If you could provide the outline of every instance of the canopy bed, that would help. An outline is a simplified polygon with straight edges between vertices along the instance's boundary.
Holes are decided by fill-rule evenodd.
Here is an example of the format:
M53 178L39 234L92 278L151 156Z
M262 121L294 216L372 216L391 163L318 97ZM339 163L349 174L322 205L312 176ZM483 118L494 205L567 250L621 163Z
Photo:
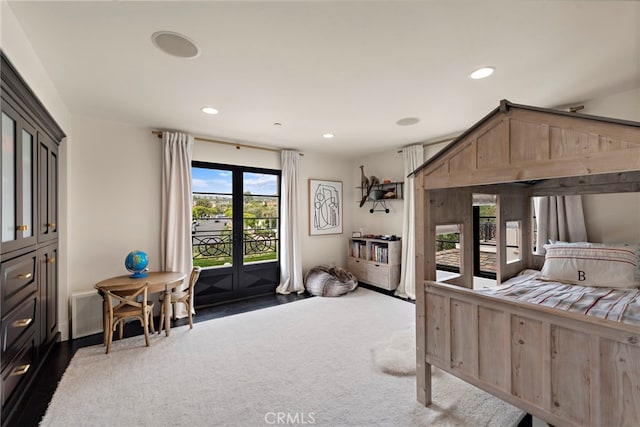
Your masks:
M565 426L637 425L640 415L640 323L634 323L634 315L598 316L603 311L586 302L582 313L558 309L564 304L548 294L543 298L518 298L526 292L473 291L473 262L474 256L472 210L474 194L491 194L496 196L496 278L501 290L529 280L542 280L543 285L533 283L533 294L544 291L554 277L557 260L566 261L570 254L595 253L594 262L600 262L602 253L625 256L624 260L608 260L614 267L605 277L625 275L624 280L611 282L629 300L638 295L638 245L587 245L577 248L561 244L548 248L547 257L534 253L532 197L540 196L630 192L640 192L640 123L514 104L503 99L498 107L415 171L416 275L417 398L423 405L431 404L431 365L436 366L554 425ZM440 283L436 282L436 226L457 225L460 230L460 275ZM581 298L601 300L608 291L592 296L589 289L600 289L608 283L579 282L585 273L581 263L575 272ZM507 223L517 225L519 249L516 259L507 256ZM592 262L575 255L571 262ZM559 280L558 286L566 286L567 280Z

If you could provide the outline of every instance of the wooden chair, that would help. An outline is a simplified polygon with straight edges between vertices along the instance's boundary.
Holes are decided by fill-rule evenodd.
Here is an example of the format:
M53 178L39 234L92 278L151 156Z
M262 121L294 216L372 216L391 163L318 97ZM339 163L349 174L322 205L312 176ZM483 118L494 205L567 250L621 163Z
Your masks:
M177 302L185 304L188 314L190 329L193 329L192 314L192 301L194 293L194 288L201 272L201 268L196 266L192 270L189 281L189 285L187 289L183 291L179 291L171 293L171 302L173 310L173 316L175 320L175 311ZM162 301L159 331L162 331L164 324L164 316L161 314L164 313L165 305L164 298Z
M138 288L123 290L116 287L110 288L106 287L102 288L107 305L107 309L109 332L106 336L106 353L109 353L114 331L117 325L119 332L119 339L123 339L123 329L125 320L129 318L135 318L140 321L144 331L146 346L149 346L149 325L153 334L155 331L153 320L153 302L147 300L149 283L147 282ZM113 305L116 300L117 305Z

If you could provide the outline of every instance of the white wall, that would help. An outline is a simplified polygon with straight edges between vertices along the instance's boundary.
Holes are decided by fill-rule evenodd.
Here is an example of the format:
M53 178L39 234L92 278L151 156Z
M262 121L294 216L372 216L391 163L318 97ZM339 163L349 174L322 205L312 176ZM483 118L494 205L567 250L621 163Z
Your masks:
M633 89L590 100L584 103L585 109L580 111L581 113L635 121L640 121L640 88Z
M615 243L640 243L640 195L636 193L590 195L583 197L583 206L587 228L587 239L592 242Z
M70 226L68 233L70 267L69 294L93 289L94 284L106 278L119 275L128 274L124 266L124 259L131 250L139 249L148 253L150 270L159 270L160 247L161 169L161 142L149 129L84 117L73 116L74 143L68 147L74 161L70 171L68 206Z
M197 161L262 168L273 169L280 169L280 156L279 152L246 148L237 149L235 146L231 146L196 140L193 153L193 160Z
M303 270L305 271L314 266L322 264L346 267L346 262L348 239L351 235L353 210L351 208L349 190L354 187L351 174L349 161L325 155L306 152L300 160L299 183L299 205L298 214L300 229ZM343 214L344 218L342 234L313 236L309 236L309 204L308 179L314 179L342 181L343 187Z
M594 242L604 242L608 243L625 242L640 243L640 193L626 193L622 194L584 195L583 200L588 239ZM640 121L640 87L585 102L585 109L581 113L636 121Z

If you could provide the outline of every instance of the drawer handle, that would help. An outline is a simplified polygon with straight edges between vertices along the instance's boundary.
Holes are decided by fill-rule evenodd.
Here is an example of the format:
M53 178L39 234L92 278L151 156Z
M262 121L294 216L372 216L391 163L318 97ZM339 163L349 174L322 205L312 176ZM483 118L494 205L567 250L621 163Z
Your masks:
M28 229L28 225L18 225L16 228L17 231L27 231Z
M56 223L49 223L48 222L47 227L51 228L55 228L56 227Z
M32 277L32 273L28 273L24 274L20 274L16 277L18 277L18 279L22 279L26 280L31 278Z
M32 321L34 319L30 318L25 318L27 319L20 319L13 322L12 326L15 327L25 327L29 325Z
M52 264L56 262L56 258L54 257L50 258L46 261L50 264Z
M30 367L30 364L26 364L17 367L13 370L9 376L21 376L27 373Z

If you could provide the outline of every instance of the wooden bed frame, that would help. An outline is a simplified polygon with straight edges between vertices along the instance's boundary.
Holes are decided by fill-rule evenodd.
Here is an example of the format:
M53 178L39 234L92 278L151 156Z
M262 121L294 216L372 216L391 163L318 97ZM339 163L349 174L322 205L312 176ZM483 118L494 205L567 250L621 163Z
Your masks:
M417 399L425 405L431 404L431 364L442 369L556 426L607 426L640 425L640 328L498 297L490 297L473 291L473 245L464 241L473 237L472 198L474 193L496 194L497 237L497 282L502 282L526 268L540 268L545 259L533 253L532 196L625 192L640 192L640 123L512 104L504 99L497 108L415 171L416 223L416 279ZM461 229L460 275L442 283L436 283L435 228L456 223ZM506 222L518 221L520 233L520 260L506 262Z

